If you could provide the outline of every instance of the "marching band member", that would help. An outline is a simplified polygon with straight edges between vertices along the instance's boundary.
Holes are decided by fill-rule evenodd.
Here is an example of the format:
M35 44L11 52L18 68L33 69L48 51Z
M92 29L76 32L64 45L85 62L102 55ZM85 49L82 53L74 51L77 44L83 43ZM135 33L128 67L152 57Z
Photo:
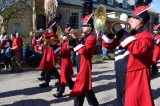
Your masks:
M160 49L159 45L160 39L160 24L158 25L154 25L153 29L153 33L155 37L154 38L154 43L155 43L153 55L153 59L152 70L152 74L153 76L157 74L158 72L158 67L156 65L158 61L159 59L160 61Z
M129 28L131 32L127 31L126 32L127 28L124 28L124 25L118 24L112 27L115 29L116 36L113 34L104 34L102 37L103 40L102 43L105 47L111 49L115 49L115 60L116 80L117 100L117 106L153 106L154 104L151 92L150 80L151 78L151 71L150 67L152 64L152 52L154 44L153 45L152 39L153 41L153 36L147 31L143 29L144 25L149 21L150 17L150 16L147 11L150 7L151 6L138 6L128 17L128 21L126 21L130 24L130 28Z
M56 68L56 57L54 52L56 44L59 42L58 38L59 37L55 34L57 29L56 25L56 21L54 24L53 22L52 28L48 28L47 31L48 32L44 34L45 44L44 48L43 49L43 56L41 62L39 66L39 69L43 69L45 73L45 83L40 84L39 86L42 87L48 87L49 85L49 84L51 77L52 73L56 79L57 77L58 81L60 77L59 73Z
M58 98L62 97L63 92L64 94L66 84L68 83L70 89L72 89L74 84L74 83L71 78L72 77L74 72L72 67L71 52L72 48L73 50L73 46L69 44L70 38L67 36L63 36L63 40L60 45L61 45L61 50L60 48L59 54L61 58L61 62L59 63L61 63L60 68L60 83L57 88L58 93L54 94L54 96Z
M93 19L91 18L92 14L85 16L82 21L82 29L85 34L82 36L84 36L83 41L82 39L80 43L78 39L77 42L78 45L75 48L74 46L74 51L80 54L80 66L79 73L77 75L75 83L73 88L70 94L70 96L71 96L75 97L74 106L82 106L84 101L85 96L86 96L89 103L91 105L97 106L99 104L96 97L95 96L94 91L92 89L92 80L91 76L92 64L92 59L94 51L96 47L96 37L92 35L93 27ZM73 34L72 36L74 37Z

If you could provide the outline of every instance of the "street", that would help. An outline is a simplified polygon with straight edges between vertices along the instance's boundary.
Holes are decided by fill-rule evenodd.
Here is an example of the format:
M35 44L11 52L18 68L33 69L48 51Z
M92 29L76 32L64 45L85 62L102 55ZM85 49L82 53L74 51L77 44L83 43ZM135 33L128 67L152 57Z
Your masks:
M4 72L0 73L0 106L73 106L73 98L69 98L69 95L70 91L67 85L64 95L63 96L63 97L58 99L52 96L56 93L56 89L53 84L57 81L54 79L50 82L50 87L46 88L41 88L40 89L39 84L43 82L36 79L40 76L40 72L35 69L28 68L24 69L24 72L18 73ZM93 89L100 104L100 106L114 106L114 104L116 100L116 95L115 84L116 84L115 80L114 61L105 61L107 62L99 63L95 63L91 66L93 66L92 76L93 82ZM160 106L160 73L158 73L158 75L151 80L151 84L153 96L155 104L155 106ZM73 78L74 81L75 79L76 73L77 71L75 67L74 66L74 70L75 74ZM84 106L88 106L88 102L85 98Z

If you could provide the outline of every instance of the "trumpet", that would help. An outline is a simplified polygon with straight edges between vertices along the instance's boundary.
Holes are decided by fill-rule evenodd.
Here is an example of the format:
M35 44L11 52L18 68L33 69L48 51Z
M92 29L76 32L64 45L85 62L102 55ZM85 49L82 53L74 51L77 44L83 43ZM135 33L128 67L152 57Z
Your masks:
M123 29L128 32L130 33L130 31L131 25L127 22L116 22L112 24L110 28L108 28L108 32L113 33L111 34L115 34L122 29Z
M57 32L56 33L58 36L61 42L62 40L64 40L64 38L68 37L67 38L73 39L72 38L75 39L75 38L80 38L81 35L84 35L83 31L82 30L72 29L70 31L67 32L62 32L62 31L60 27L59 28L57 28ZM65 37L64 37L65 36Z

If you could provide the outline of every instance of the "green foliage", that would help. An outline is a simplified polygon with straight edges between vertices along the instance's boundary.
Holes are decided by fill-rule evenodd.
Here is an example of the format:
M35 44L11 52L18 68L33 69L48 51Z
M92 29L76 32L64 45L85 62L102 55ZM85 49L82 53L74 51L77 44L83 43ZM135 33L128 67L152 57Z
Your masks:
M31 6L22 1L18 1L20 2L15 3L7 8L2 12L1 11L1 15L5 18L16 18L20 16L21 15L23 14L17 14L24 11L27 9L31 10L32 12L32 10Z

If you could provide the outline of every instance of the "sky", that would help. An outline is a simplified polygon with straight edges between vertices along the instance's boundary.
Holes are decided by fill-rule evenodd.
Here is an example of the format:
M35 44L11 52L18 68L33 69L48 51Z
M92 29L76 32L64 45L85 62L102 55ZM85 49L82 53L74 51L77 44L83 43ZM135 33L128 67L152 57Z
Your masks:
M150 4L154 6L152 8L157 11L160 12L160 0L152 0L154 1Z

